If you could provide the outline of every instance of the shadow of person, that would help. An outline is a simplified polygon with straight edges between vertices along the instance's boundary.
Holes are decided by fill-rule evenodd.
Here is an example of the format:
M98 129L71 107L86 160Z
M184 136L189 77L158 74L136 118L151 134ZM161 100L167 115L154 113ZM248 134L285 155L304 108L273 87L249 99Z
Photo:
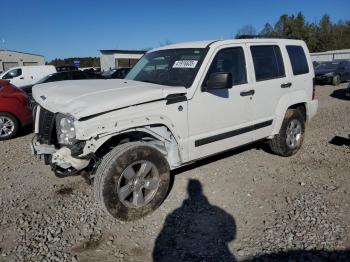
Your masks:
M163 261L171 262L174 261L235 261L234 256L230 253L227 243L235 239L236 231L236 225L233 217L222 209L218 207L211 205L203 193L201 183L197 180L191 179L188 184L188 199L184 200L181 207L177 209L167 216L162 230L156 240L153 252L153 260L158 262Z

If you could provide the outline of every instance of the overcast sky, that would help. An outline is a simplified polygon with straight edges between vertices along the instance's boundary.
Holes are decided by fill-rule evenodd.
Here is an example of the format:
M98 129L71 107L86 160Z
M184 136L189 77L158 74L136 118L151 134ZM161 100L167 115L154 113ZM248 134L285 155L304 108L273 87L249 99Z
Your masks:
M252 24L259 32L266 22L275 23L282 14L295 14L299 11L303 12L307 20L312 22L317 21L326 13L330 16L333 21L350 19L350 0L283 0L205 1L177 0L169 1L165 0L159 1L139 1L69 0L52 1L48 0L14 1L1 1L0 48L41 54L45 56L47 60L77 56L99 56L99 49L139 49L157 47L166 41L177 42L214 39L229 38L235 35L238 29L247 24Z

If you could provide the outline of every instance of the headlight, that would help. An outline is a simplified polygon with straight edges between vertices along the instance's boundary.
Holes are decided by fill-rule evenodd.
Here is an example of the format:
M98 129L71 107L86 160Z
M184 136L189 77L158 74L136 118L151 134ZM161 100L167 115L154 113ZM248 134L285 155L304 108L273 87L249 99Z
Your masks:
M334 75L334 73L332 72L328 73L327 73L323 76L326 76L330 77Z
M58 114L56 120L56 126L58 142L61 144L68 145L72 145L76 140L76 132L74 124L74 119L68 116Z

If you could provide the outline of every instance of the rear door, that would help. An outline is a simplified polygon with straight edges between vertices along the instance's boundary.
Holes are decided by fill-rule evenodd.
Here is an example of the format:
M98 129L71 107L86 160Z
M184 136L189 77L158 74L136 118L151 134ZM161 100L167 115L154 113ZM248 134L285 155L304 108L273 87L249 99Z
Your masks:
M286 72L286 67L284 62L286 57L285 50L276 43L257 44L253 43L248 45L248 49L250 53L250 57L251 67L253 68L254 90L254 94L252 98L252 105L255 124L254 138L255 140L270 136L273 128L273 122L276 118L275 114L278 103L282 96L288 93L293 84L292 83Z

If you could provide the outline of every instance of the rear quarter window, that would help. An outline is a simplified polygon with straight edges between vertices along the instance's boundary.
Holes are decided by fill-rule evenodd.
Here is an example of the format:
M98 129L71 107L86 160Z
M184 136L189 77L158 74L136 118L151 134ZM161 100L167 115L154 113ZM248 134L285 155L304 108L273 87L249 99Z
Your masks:
M285 71L282 57L279 46L275 45L265 45L263 46L252 46L250 47L252 55L254 65L256 81L260 81L272 79L285 77Z
M304 50L303 49L301 46L294 46L290 45L286 47L291 63L293 72L294 75L298 75L305 74L309 73L309 69L307 61Z

